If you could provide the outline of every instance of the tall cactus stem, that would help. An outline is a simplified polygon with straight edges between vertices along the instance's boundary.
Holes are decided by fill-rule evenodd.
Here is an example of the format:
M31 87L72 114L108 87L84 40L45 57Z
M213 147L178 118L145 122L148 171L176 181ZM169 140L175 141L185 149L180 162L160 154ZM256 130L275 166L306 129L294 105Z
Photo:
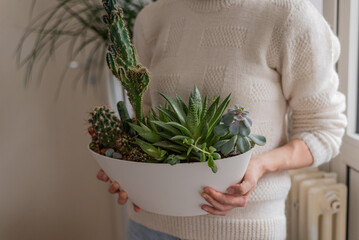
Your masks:
M103 5L107 14L102 18L107 27L110 42L106 56L106 62L111 71L120 81L122 85L127 92L129 97L129 100L135 112L136 120L143 122L144 120L143 105L143 95L147 88L150 80L150 74L147 68L141 65L137 60L137 55L136 50L130 39L128 30L124 21L122 8L118 7L117 0L102 0Z

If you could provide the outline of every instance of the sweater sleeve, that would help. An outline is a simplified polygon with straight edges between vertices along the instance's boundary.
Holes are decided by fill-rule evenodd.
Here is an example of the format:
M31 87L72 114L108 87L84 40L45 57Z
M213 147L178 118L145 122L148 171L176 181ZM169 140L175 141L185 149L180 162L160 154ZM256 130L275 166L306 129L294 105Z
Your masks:
M147 42L145 37L144 35L144 31L141 22L141 16L142 18L141 12L140 12L135 20L134 24L133 33L133 38L132 40L136 50L138 56L138 60L141 64L142 65L148 68L149 68L151 60L152 53L151 52L151 48ZM149 89L147 89L144 95L143 100L144 110L145 114L149 111L152 106L151 100L150 93Z
M283 93L289 104L291 111L290 119L291 119L290 139L301 139L306 143L313 157L314 161L313 166L317 166L329 161L339 153L339 150L347 123L346 117L343 113L345 109L345 96L338 91L339 79L334 67L340 55L340 44L338 39L334 34L325 20L309 1L303 0L298 6L294 7L288 18L285 26L283 30L283 38L281 56L281 62L279 70L282 76L282 85Z

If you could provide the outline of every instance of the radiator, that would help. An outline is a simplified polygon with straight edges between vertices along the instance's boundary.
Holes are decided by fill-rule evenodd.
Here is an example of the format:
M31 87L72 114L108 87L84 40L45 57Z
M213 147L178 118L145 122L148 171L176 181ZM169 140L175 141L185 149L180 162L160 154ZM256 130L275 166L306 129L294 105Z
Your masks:
M334 173L329 173L321 171L317 168L305 168L303 169L293 170L289 172L291 178L292 186L287 199L287 218L288 240L344 240L346 233L346 218L347 190L346 185L337 183L337 175Z

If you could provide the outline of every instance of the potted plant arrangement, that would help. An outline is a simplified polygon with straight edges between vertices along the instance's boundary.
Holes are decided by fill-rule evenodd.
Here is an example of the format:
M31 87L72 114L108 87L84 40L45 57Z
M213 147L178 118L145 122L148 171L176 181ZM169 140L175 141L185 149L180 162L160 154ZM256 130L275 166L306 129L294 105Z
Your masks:
M249 133L252 122L248 116L248 112L244 107L236 105L225 113L230 101L230 94L222 102L218 96L210 100L206 95L202 101L200 92L195 85L187 104L178 96L172 98L160 92L166 103L164 106L159 105L145 116L142 104L142 97L148 86L150 79L150 74L147 68L138 62L135 48L132 44L125 24L123 20L122 9L117 7L116 0L103 0L103 5L107 13L103 18L108 30L108 37L111 42L106 53L107 63L112 73L118 78L128 94L129 100L134 110L135 117L131 119L123 101L117 104L120 119L109 109L105 106L95 107L90 114L89 125L89 130L92 140L89 146L90 151L101 167L113 181L118 181L128 193L131 200L145 210L160 214L178 216L190 216L206 214L199 206L205 202L200 195L203 187L208 185L220 191L224 191L229 186L240 181L244 175L252 153L251 149L256 145L265 145L266 137Z

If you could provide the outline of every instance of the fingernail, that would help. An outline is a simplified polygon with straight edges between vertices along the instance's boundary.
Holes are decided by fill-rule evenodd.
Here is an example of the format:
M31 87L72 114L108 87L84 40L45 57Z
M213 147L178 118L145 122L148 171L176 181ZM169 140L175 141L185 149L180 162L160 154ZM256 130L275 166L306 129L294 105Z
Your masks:
M202 208L203 210L208 211L209 210L207 206L203 205Z
M208 194L210 193L209 189L208 188L204 188L204 192Z
M206 199L210 198L209 197L209 195L208 194L203 192L202 194L201 192L201 196Z
M120 194L121 198L126 199L127 199L128 196L126 192L120 192Z
M228 193L233 194L234 194L234 189L233 188L229 188L228 191Z

